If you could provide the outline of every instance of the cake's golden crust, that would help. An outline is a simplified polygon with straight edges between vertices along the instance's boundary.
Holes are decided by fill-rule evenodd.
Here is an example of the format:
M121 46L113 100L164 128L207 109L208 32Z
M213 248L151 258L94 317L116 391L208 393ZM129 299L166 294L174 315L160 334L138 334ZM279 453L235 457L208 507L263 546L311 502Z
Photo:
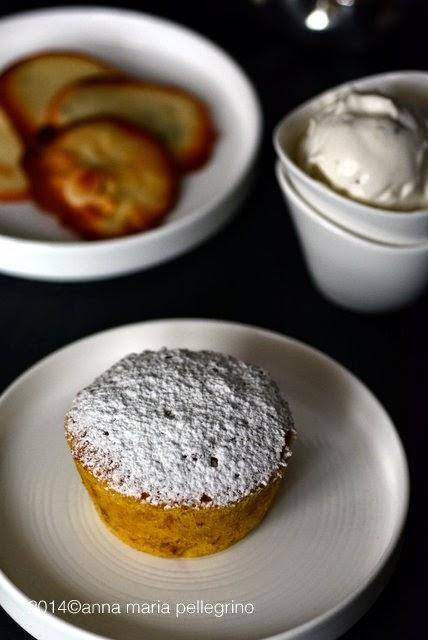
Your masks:
M278 387L266 371L226 355L210 351L194 352L183 348L128 354L78 394L65 418L66 438L82 481L102 519L117 537L134 548L162 557L193 557L211 554L227 548L241 539L259 524L268 510L285 474L291 444L295 434L290 410Z
M254 491L240 500L229 505L201 507L177 506L166 508L122 495L108 488L105 483L95 478L79 461L75 460L76 467L87 490L101 518L114 534L127 544L139 550L162 557L193 557L207 555L225 549L240 540L259 524L265 515L280 485L282 477L278 476L267 485Z

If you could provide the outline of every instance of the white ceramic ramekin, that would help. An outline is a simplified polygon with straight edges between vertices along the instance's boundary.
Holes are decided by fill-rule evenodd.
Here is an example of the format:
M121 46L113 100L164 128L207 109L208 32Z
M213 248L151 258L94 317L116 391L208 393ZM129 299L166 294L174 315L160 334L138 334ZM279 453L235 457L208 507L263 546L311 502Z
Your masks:
M294 189L281 164L277 161L276 172L278 181L286 201L299 237L308 269L315 284L326 297L337 304L355 311L368 312L386 312L402 307L417 298L424 290L428 283L428 242L418 245L396 246L375 242L352 233L342 227L333 223L307 203Z
M287 115L277 126L274 133L274 145L279 158L285 169L294 188L310 204L323 212L325 216L353 232L379 242L404 245L428 242L428 209L410 212L402 212L376 208L349 199L337 193L321 182L309 176L295 163L294 158L297 142L306 129L311 114L332 101L339 94L353 89L372 92L385 92L389 95L399 98L405 104L411 95L411 104L428 112L428 73L413 71L404 71L377 75L346 83L310 100Z

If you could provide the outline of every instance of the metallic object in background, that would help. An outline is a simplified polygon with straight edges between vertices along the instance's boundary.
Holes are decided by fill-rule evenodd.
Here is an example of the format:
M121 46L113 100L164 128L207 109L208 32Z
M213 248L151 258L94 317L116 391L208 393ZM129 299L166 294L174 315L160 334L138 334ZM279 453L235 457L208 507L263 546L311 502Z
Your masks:
M315 44L331 43L350 48L363 49L367 47L392 31L415 4L414 0L259 0L255 2L269 16L274 19L276 24L299 37Z

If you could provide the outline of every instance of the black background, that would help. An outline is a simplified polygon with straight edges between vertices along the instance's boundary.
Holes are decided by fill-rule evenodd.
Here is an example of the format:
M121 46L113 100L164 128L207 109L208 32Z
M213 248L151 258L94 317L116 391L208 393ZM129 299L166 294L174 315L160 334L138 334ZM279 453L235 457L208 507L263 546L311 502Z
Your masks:
M421 518L426 480L424 460L427 448L425 406L428 393L427 323L428 317L428 294L406 310L391 314L369 316L347 312L328 303L315 291L306 273L298 245L273 174L272 128L285 112L311 96L342 81L377 72L402 68L428 70L427 19L426 2L414 3L408 21L403 21L395 36L365 52L353 52L326 47L314 49L300 43L263 18L261 11L243 0L147 2L140 1L138 9L162 15L189 26L212 38L240 62L257 87L264 113L265 131L257 179L252 193L233 222L211 241L185 256L146 272L113 280L86 284L62 284L40 283L0 276L0 390L41 357L80 337L113 326L146 319L173 317L201 317L234 320L269 328L296 337L336 358L365 382L383 402L398 427L409 458L412 486L411 505L402 553L392 580L371 610L343 637L349 640L408 639L420 638L419 626L425 613L424 584L425 555L422 546L427 535ZM0 638L10 640L30 638L4 612L0 612ZM29 3L14 3L13 12L29 7Z

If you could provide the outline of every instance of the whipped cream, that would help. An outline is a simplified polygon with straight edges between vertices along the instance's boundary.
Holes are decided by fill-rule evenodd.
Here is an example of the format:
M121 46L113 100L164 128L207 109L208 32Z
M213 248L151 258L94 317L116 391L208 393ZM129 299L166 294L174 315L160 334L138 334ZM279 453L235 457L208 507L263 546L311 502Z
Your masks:
M428 131L426 123L420 115L405 108L389 97L378 94L351 92L340 96L313 116L298 148L298 162L305 171L314 177L325 182L333 189L349 197L377 207L399 210L411 210L428 207Z

